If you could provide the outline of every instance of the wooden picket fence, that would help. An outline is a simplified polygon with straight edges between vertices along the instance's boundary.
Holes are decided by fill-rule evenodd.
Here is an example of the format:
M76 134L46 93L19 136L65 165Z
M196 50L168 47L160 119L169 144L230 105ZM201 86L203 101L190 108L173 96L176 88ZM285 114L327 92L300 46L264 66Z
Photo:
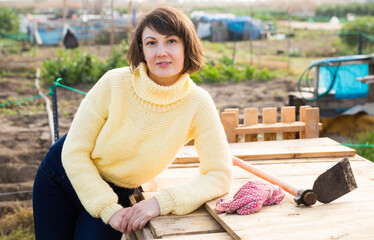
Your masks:
M284 140L297 138L296 132L298 132L299 138L319 138L319 132L322 128L322 125L319 121L319 107L301 106L299 110L300 116L299 121L296 121L296 109L293 105L288 107L282 107L280 113L281 117L279 122L277 122L277 108L262 108L262 123L259 123L258 108L248 108L244 109L244 118L243 124L239 124L239 109L226 109L220 113L222 123L224 127L226 134L229 143L242 142L264 141L268 141L280 139Z

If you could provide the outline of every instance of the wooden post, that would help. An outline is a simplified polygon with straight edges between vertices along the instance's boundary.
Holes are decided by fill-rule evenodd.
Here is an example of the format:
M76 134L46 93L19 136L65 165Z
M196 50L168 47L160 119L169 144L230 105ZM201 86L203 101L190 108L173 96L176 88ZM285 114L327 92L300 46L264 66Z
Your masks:
M62 21L62 25L61 40L59 43L59 46L63 46L63 42L64 38L63 31L66 24L67 10L67 0L63 0L63 7L62 18L63 16Z
M276 123L277 121L277 108L263 108L263 121L262 119L263 124L269 124ZM276 133L264 133L263 140L266 141L276 140Z
M296 117L295 110L295 106L291 106L289 107L282 107L281 110L281 122L284 123L291 123L295 122L295 115ZM283 140L290 139L295 139L295 133L293 132L283 132L282 134L282 138Z
M318 138L319 136L319 108L306 108L305 113L305 138Z
M372 83L369 83L368 90L368 94L367 96L368 102L374 102L374 82L370 82ZM370 75L374 75L374 63L370 63L369 65L368 63L368 74Z
M111 27L110 38L110 42L112 53L114 49L114 0L111 0Z
M320 94L318 92L319 84L319 78L320 66L316 66L313 70L313 83L314 93L314 97L316 97Z
M237 108L227 108L229 109L225 109L224 112L230 112L235 113L235 127L239 126L239 109ZM239 142L239 137L240 136L236 135L235 140L235 142Z
M258 109L256 108L245 108L244 111L244 126L249 126L253 125L258 124ZM256 134L246 134L245 137L245 142L253 142L258 141L258 135Z
M233 143L236 142L236 135L235 131L236 125L236 116L235 112L222 112L221 115L221 121L226 133L227 140L229 143Z
M302 122L305 122L305 113L307 108L311 108L311 106L300 106L299 113L300 111L300 120L298 121ZM302 139L306 138L305 135L305 131L300 131L300 139Z
M225 109L224 112L234 112L235 114L235 121L237 127L239 124L239 109L237 108L227 108L229 109Z
M129 23L127 31L127 44L131 44L130 43L132 39L133 23L136 20L132 18L134 17L133 13L133 4L132 0L129 0L128 10L129 18Z

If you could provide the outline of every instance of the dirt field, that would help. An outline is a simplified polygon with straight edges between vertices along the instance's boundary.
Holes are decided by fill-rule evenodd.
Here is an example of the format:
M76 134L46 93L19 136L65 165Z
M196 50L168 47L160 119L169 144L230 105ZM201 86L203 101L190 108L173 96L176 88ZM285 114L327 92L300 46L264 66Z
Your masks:
M28 191L32 189L33 180L39 164L51 144L51 139L47 114L44 106L45 102L42 98L18 104L10 105L9 107L0 109L0 210L12 208L17 200L30 206L31 192L1 196L4 192ZM268 82L252 82L248 81L237 83L202 84L201 87L209 91L219 108L238 108L242 109L246 107L280 107L287 104L287 91L294 91L296 87L295 81L276 78ZM19 72L14 70L6 76L0 77L0 101L5 102L9 99L19 99L39 95L34 84L35 79L33 71ZM58 87L59 128L60 136L67 131L83 95ZM91 86L87 85L79 85L74 87L83 91L88 91ZM48 92L48 86L44 86L43 92Z

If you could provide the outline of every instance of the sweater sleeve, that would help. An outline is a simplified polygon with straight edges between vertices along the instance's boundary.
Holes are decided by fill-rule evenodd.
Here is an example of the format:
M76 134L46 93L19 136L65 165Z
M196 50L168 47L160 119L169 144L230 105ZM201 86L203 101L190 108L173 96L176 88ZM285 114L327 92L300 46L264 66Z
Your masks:
M195 139L195 146L198 152L200 160L200 164L199 168L200 174L190 181L184 184L166 188L155 194L155 196L160 205L161 215L165 215L169 213L180 215L186 214L195 210L207 201L218 197L228 192L231 186L232 180L232 167L231 156L223 127L221 123L213 101L207 92L193 122Z
M118 210L122 208L118 203L118 198L112 189L101 177L91 158L91 152L93 151L97 137L107 118L110 101L110 74L106 73L95 85L88 93L81 103L75 116L64 144L62 152L62 163L67 175L79 198L82 204L89 213L94 217L101 217L106 224L112 215Z

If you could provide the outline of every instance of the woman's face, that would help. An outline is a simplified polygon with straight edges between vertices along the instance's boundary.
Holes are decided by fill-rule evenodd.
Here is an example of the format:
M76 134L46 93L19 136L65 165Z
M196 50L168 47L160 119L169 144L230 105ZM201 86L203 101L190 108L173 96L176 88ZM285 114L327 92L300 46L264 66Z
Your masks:
M151 79L160 85L167 86L171 85L177 81L181 74L184 66L184 45L182 40L178 37L174 35L166 36L168 35L163 35L155 31L148 27L143 30L142 37L142 45L143 51L148 68L148 74Z

